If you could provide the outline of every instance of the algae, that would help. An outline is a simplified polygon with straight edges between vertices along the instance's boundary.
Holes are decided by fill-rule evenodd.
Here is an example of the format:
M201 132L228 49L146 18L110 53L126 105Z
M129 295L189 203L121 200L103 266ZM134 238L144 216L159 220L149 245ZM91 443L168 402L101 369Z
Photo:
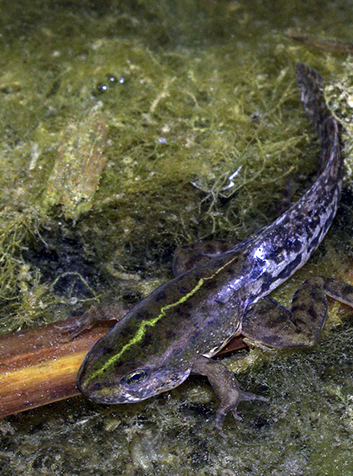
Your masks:
M2 2L1 28L0 119L2 133L0 145L0 239L1 261L0 290L2 330L9 330L62 318L105 299L122 299L134 303L171 276L170 264L176 244L214 237L239 241L270 221L311 184L317 168L318 144L301 106L293 69L295 62L303 61L318 69L328 82L326 93L334 112L347 126L351 110L351 61L329 52L308 50L290 42L283 32L291 26L313 36L326 36L347 42L351 29L352 7L349 2L309 2L215 1L84 1L53 2ZM270 403L243 404L239 410L244 421L225 420L226 441L210 430L216 402L207 384L200 379L189 379L181 388L139 404L104 408L80 397L5 419L1 423L0 474L115 474L282 475L343 476L352 474L352 387L351 383L352 333L342 306L334 305L321 343L315 349L295 352L266 352L256 349L227 358L226 363L239 373L241 387L270 397ZM349 267L352 250L351 175L349 171L338 217L321 247L306 266L275 295L286 303L305 277L318 273L341 277ZM350 156L350 136L346 136L346 154Z
M101 152L107 135L107 126L104 118L96 107L87 112L84 118L79 118L74 122L69 123L63 135L62 142L58 149L54 167L47 181L47 188L44 194L42 203L44 207L51 207L61 205L62 211L65 218L75 220L83 213L91 209L93 197L98 187L102 172L106 163L107 159ZM36 165L32 162L29 168L34 169Z

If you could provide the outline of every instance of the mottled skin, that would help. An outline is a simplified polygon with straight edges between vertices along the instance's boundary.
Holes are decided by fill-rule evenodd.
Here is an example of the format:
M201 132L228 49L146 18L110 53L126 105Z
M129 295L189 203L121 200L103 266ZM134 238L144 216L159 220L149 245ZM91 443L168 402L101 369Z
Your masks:
M321 172L313 185L300 200L271 224L237 245L221 245L214 251L209 244L198 245L197 254L203 258L191 262L183 261L180 253L174 263L174 269L178 276L158 288L126 314L107 335L100 339L89 352L78 373L78 384L81 391L96 402L111 404L137 402L178 386L193 372L207 376L221 402L216 417L216 425L221 430L224 417L229 410L235 415L239 401L261 398L240 390L234 375L224 365L209 358L235 335L241 333L254 341L278 348L307 347L316 342L326 317L326 294L353 306L353 287L326 277L315 277L308 280L295 294L291 310L287 310L266 296L289 277L305 263L324 237L336 213L342 186L342 161L337 122L327 108L322 91L323 81L319 73L300 63L296 68L297 79L305 109L319 136L321 144Z

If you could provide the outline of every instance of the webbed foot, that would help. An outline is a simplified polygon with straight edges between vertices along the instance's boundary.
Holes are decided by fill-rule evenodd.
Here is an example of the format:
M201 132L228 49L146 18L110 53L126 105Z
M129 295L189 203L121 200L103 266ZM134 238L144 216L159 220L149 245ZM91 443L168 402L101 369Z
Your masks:
M223 431L222 427L224 419L227 413L231 412L235 419L240 419L237 413L237 407L241 401L253 401L255 400L268 401L267 398L251 393L240 390L238 383L233 372L232 372L223 364L214 360L203 357L200 357L195 363L192 369L192 373L200 374L207 377L213 389L220 401L220 405L216 413L215 423L216 428L220 431L221 436L226 437Z
M91 328L96 323L100 321L115 320L120 320L129 310L125 304L121 303L113 303L111 304L99 305L90 309L80 316L79 316L73 321L68 324L62 324L58 323L54 326L60 331L63 336L63 341L70 341L80 334L84 331Z

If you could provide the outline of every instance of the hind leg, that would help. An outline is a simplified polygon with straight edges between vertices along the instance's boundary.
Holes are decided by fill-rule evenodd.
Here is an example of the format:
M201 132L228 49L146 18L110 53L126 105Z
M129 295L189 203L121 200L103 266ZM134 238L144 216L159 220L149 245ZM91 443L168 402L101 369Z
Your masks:
M290 311L271 298L262 299L248 309L242 321L242 334L252 340L276 348L283 348L308 347L314 345L318 340L322 328L325 322L327 313L327 295L353 307L353 286L337 280L320 276L316 276L305 281L294 295Z

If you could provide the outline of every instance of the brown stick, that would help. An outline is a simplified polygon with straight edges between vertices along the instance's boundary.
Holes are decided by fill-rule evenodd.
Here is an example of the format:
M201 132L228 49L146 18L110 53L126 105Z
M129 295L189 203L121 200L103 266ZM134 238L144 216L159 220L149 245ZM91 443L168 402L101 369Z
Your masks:
M346 53L350 54L353 53L353 43L340 42L334 40L322 39L311 36L303 34L291 28L286 31L286 33L291 39L309 46L327 51L342 53Z
M115 323L110 321L101 323L90 330L84 332L71 341L65 342L61 333L53 324L11 334L0 337L0 417L5 416L79 394L76 384L76 375L79 367L86 354L94 341L104 335ZM70 319L64 323L70 323L74 319Z

